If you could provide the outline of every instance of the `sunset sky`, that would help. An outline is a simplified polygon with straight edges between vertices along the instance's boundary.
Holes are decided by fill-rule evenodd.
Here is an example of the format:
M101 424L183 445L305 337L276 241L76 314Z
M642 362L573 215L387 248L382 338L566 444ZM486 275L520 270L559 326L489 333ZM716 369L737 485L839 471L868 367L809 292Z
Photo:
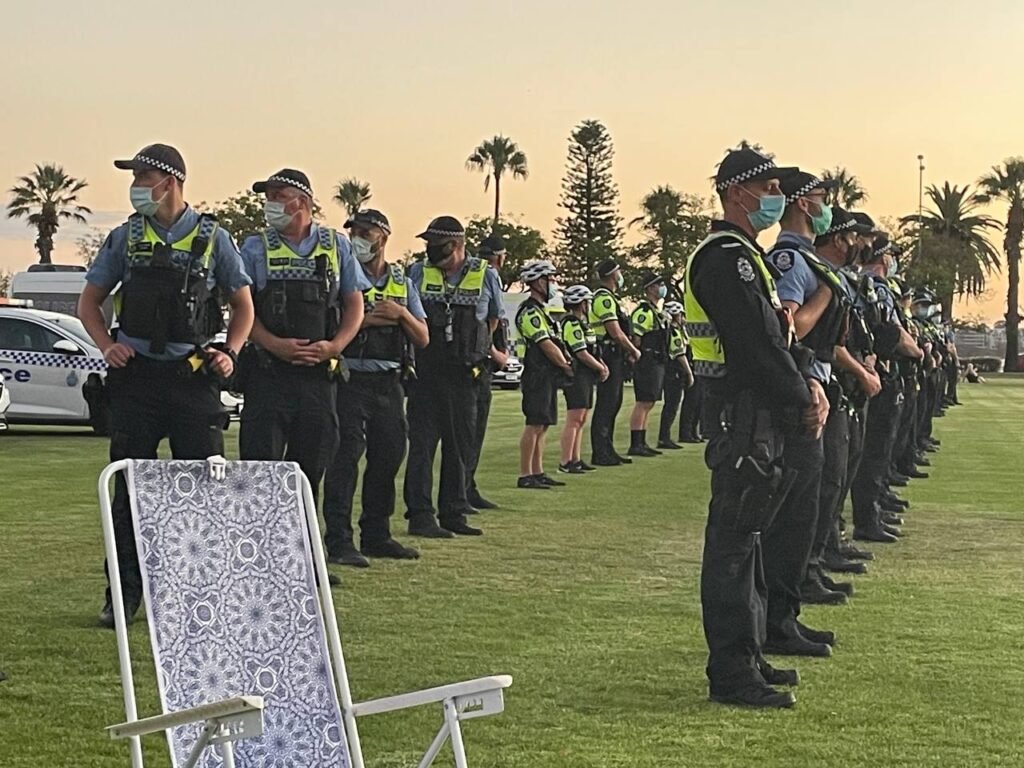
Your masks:
M326 0L150 3L56 1L6 4L0 29L0 181L6 189L37 162L55 161L89 183L82 200L96 212L92 224L107 229L127 216L129 175L110 164L155 140L174 144L183 152L189 169L186 196L192 202L221 200L285 165L306 170L334 226L342 223L341 209L328 202L335 182L353 174L373 185L372 204L392 219L394 255L414 246L414 235L436 214L487 215L493 203L480 175L464 170L465 159L480 140L501 132L517 141L529 158L530 178L505 184L503 210L548 233L555 219L569 131L583 118L603 120L616 142L615 174L625 220L634 217L642 194L659 183L708 196L710 176L724 149L744 138L759 142L785 162L816 170L841 164L859 177L871 196L865 208L877 218L917 211L917 154L926 155L926 183L972 183L993 164L1024 152L1024 81L1020 59L1024 6L1020 0L929 3L906 0L867 0L858 3L644 0L618 4L593 0L522 0L512 3L461 0L342 2ZM35 260L32 231L21 222L0 221L0 269L20 269ZM992 319L1002 314L1006 279L999 277L986 299L959 308ZM56 261L74 261L76 229L59 232ZM1004 220L1002 206L989 212Z

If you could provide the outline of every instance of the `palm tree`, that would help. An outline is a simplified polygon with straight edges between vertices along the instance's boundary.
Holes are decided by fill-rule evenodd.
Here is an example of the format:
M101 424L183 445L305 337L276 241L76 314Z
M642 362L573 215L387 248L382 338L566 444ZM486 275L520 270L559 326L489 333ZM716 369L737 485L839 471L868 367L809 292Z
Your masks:
M999 199L1008 202L1008 210L1004 233L1003 247L1006 258L1009 285L1007 294L1005 370L1016 370L1019 351L1019 326L1020 322L1019 295L1020 268L1022 244L1024 237L1024 158L1017 157L1005 160L1002 166L994 166L978 183L982 191L981 200L986 201Z
M345 208L349 217L357 213L372 196L369 185L354 177L340 181L336 186L333 200Z
M950 312L954 295L978 295L983 291L988 274L999 269L998 253L987 238L986 232L1000 227L997 220L976 212L985 199L970 191L969 185L960 188L946 181L941 189L932 185L927 188L926 195L934 207L926 209L920 217L916 214L900 218L901 225L914 225L935 239L935 252L922 252L925 262L930 258L943 260L942 270L950 276L940 290L946 313Z
M834 195L835 202L846 210L852 210L868 199L868 195L857 177L849 173L845 168L838 166L834 169L822 171L821 176L822 180L836 182L836 189Z
M26 218L28 226L37 228L35 245L40 257L40 263L50 264L54 237L62 221L86 222L85 214L92 214L90 209L78 203L78 193L87 186L87 182L67 175L61 166L53 164L37 165L33 174L19 178L17 184L9 190L13 197L7 205L7 217L11 219Z
M484 186L486 192L493 177L495 193L494 222L498 222L500 215L500 186L502 176L509 171L514 179L526 179L529 174L526 155L513 140L498 134L491 139L483 141L473 152L466 161L466 169L486 173Z

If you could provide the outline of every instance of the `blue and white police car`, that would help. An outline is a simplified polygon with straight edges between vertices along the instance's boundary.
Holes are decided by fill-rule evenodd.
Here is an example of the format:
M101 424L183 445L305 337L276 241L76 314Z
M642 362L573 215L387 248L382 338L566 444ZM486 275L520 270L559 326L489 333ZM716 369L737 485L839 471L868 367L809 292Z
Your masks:
M109 428L109 415L102 387L107 367L101 352L92 341L80 320L70 315L31 308L31 302L0 298L0 377L11 400L5 417L9 424L43 424L91 426L97 434L106 434ZM230 416L237 417L242 405L242 399L228 392L222 392L222 402Z

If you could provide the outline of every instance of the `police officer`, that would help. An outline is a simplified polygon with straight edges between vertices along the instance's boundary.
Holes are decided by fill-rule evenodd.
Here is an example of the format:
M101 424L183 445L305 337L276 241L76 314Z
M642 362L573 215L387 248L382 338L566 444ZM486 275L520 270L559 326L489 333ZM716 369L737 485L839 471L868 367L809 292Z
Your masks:
M606 380L609 373L607 366L601 361L596 337L590 328L588 320L589 304L593 297L592 291L584 285L573 285L566 289L562 298L566 313L560 323L563 346L572 358L573 374L571 383L563 389L567 412L561 439L561 456L559 472L570 474L580 474L596 469L582 460L582 439L588 413L593 406L595 382Z
M643 295L630 317L630 331L634 345L640 349L641 355L635 366L633 378L635 405L630 417L631 440L628 456L649 457L660 455L661 451L651 448L646 441L647 422L654 403L662 399L668 350L668 323L659 306L667 294L664 278L649 269L641 273L640 282Z
M596 403L591 425L592 464L598 466L612 466L631 463L631 459L619 455L614 448L614 433L615 421L621 407L626 363L636 363L640 358L640 352L629 338L629 319L622 310L616 292L622 290L624 279L619 265L614 259L607 259L599 264L596 271L600 286L594 293L590 308L589 323L598 341L601 358L610 371L608 377L597 385Z
M357 213L344 224L350 233L352 250L366 286L362 296L363 318L360 330L343 352L348 377L337 382L338 448L327 468L324 486L325 541L329 562L357 567L369 567L368 557L416 560L419 552L392 539L389 522L395 506L395 480L406 451L407 428L404 409L403 375L411 370L414 348L424 348L428 339L425 316L416 291L400 265L387 263L386 246L391 230L387 217L379 211L368 208ZM360 459L366 453L366 466L363 477L360 550L354 546L352 512Z
M110 459L156 459L159 442L167 436L175 459L202 459L223 453L223 431L226 421L219 398L219 380L230 376L254 318L249 281L234 243L212 216L198 214L182 197L187 168L179 151L164 143L144 147L132 159L115 161L115 167L134 172L129 198L136 213L108 235L88 272L77 313L108 364L106 383L112 417ZM122 475L117 475L112 509L125 614L130 623L141 601L142 588L126 484ZM114 338L107 330L100 305L120 282L117 298L119 327ZM216 346L209 342L223 327L222 302L231 306L226 342ZM114 618L110 587L99 620L102 625L113 628Z
M684 299L695 359L714 375L712 383L723 427L712 439L706 454L712 490L702 563L701 594L705 635L709 649L707 671L712 701L758 707L790 707L795 697L770 686L797 683L796 671L773 669L761 656L765 624L765 595L761 553L761 534L768 529L792 478L781 463L783 436L781 426L786 420L801 422L808 430L820 431L828 411L818 383L806 381L788 348L790 327L755 235L779 222L786 202L778 182L793 170L778 168L773 160L751 149L732 150L719 165L715 180L725 217L712 223L712 232L688 260Z
M426 241L426 259L411 266L408 277L418 291L427 317L430 341L417 360L417 380L409 385L408 412L410 437L404 489L410 535L447 539L453 535L481 535L483 531L467 524L465 515L471 511L466 496L466 466L476 440L476 404L473 385L492 350L492 336L504 314L497 275L484 261L466 254L464 226L452 216L435 218L419 236ZM432 501L432 467L439 440L442 452L441 473L436 520Z
M664 403L660 419L658 448L675 450L683 447L672 440L672 428L684 397L684 393L693 383L693 377L686 354L687 350L687 341L683 327L683 305L675 301L665 302L664 308L668 327L668 359L666 363L666 370L664 390Z
M477 486L476 475L486 434L492 399L492 381L493 373L502 370L508 361L508 343L507 320L503 318L498 324L492 336L492 347L489 358L481 368L481 372L474 382L476 397L477 418L476 437L472 454L468 459L467 468L468 483L467 500L470 506L477 510L495 509L498 505L482 496ZM507 256L504 240L496 234L492 234L483 240L478 249L478 256L488 262L489 266L494 272L500 288L504 291L500 274Z

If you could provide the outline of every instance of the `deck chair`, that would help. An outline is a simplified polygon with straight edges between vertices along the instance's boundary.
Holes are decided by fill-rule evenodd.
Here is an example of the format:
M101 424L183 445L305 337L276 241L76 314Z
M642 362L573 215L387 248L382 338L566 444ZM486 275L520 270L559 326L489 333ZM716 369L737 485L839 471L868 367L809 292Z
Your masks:
M449 740L457 768L468 766L460 722L502 712L510 676L494 676L356 704L352 702L311 487L296 464L285 462L229 462L215 456L205 461L126 460L109 464L100 475L99 492L105 547L109 564L126 722L107 729L111 738L128 740L133 768L143 768L140 737L165 730L173 768L290 768L364 768L356 718L429 704L441 705L441 726L418 766L429 766ZM118 471L126 474L162 714L139 720L121 590L111 510L110 481Z

